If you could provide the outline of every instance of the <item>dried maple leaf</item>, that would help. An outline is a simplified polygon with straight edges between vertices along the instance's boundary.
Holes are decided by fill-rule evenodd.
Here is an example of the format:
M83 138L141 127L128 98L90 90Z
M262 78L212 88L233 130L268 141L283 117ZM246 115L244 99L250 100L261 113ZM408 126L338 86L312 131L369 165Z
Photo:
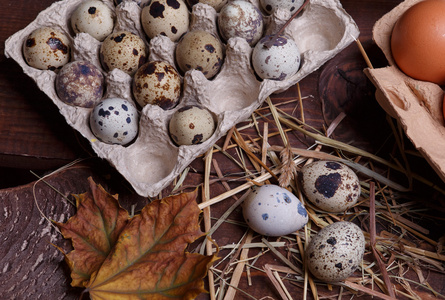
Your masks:
M137 215L129 220L127 212L118 205L117 196L112 196L90 179L91 192L76 196L78 212L64 224L58 224L65 238L72 238L74 250L65 256L72 271L73 286L85 287L91 299L193 299L205 290L202 278L205 277L211 264L216 260L215 256L206 256L185 252L187 245L203 235L198 222L200 210L196 202L197 191L170 197L150 203Z
M74 250L65 256L71 270L72 286L80 287L84 287L89 280L92 273L98 270L116 242L121 232L129 220L129 213L118 205L117 196L113 196L106 192L102 187L95 184L93 180L89 177L90 191L86 193L78 195L74 195L76 199L77 214L72 217L65 223L56 223L61 230L64 237L72 240Z
M215 260L215 256L206 256L185 252L186 246L202 235L198 222L200 210L196 202L197 191L190 193L185 193L155 201L146 206L141 213L132 218L121 234L116 245L97 273L94 273L90 282L87 287L91 299L193 299L198 295L205 291L202 279L207 273L211 263Z

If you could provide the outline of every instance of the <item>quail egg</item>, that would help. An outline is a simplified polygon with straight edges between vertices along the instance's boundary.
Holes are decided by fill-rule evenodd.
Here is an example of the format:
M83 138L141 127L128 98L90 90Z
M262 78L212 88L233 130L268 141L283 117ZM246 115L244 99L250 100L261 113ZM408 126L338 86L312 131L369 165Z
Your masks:
M54 70L59 69L64 65L70 61L70 42L67 36L59 30L48 27L43 27L35 30L25 39L23 46L23 52L26 62L32 67L43 70Z
M215 123L212 114L207 109L194 105L189 105L181 108L174 113L169 123L169 128L170 136L177 145L194 145L202 143L211 137L215 130Z
M160 34L168 37L173 41L177 41L188 29L190 20L189 13L187 6L182 0L154 0L142 9L141 18L142 25L145 32L150 39Z
M308 220L308 215L306 210L300 201L295 195L284 188L276 185L269 184L258 187L254 187L246 199L243 204L243 215L246 222L253 230L263 235L272 236L280 236L292 233L304 227Z
M298 72L300 65L300 52L297 45L293 40L282 35L275 38L271 35L262 38L256 45L252 53L252 64L257 75L263 79L284 80L292 76Z
M253 47L261 37L263 33L264 24L262 15L257 7L248 1L235 0L225 5L221 10L218 19L219 32L224 40L227 40L233 37L239 37L243 38Z
M99 68L89 62L83 61L76 61L65 64L57 75L55 83L56 90L60 100L70 105L90 108L100 101L103 95L104 89L104 77Z
M162 61L152 61L154 62L149 62L140 67L136 73L133 80L133 94L137 102L143 107L147 104L157 105L166 110L174 107L178 103L181 92L181 79L174 67L167 63Z
M179 67L183 72L193 69L201 71L207 79L216 75L222 66L223 60L223 48L221 42L209 32L200 30L187 32L181 39L177 45L176 50L176 60Z
M201 3L206 4L214 8L216 12L219 12L224 5L227 4L228 0L188 0L187 2L191 8L194 4Z
M102 1L94 0L89 0L83 2L79 4L73 13L71 17L71 25L75 33L78 33L82 32L90 34L93 37L102 42L107 36L111 34L114 26L114 19L112 10L104 3Z
M334 223L325 227L318 232L310 241L305 252L307 265L311 273L317 278L326 282L339 282L351 276L359 267L363 258L365 247L365 239L361 229L353 223L345 221Z
M133 75L137 70L137 69L145 63L147 59L147 51L145 43L139 36L127 31L119 31L114 33L113 33L106 38L102 44L100 50L100 55L103 67L107 71L111 71L116 68L121 70L130 75Z
M91 112L90 117L90 127L94 135L101 141L105 143L112 144L126 145L132 141L137 136L138 130L139 115L135 106L127 100L119 98L107 98L98 103Z
M303 190L308 199L315 205L321 209L330 212L343 212L355 205L360 195L360 183L358 178L354 171L342 163L330 161L316 161L301 168L301 178Z
M130 0L137 3L140 7L144 7L146 4L150 2L150 0ZM125 1L123 0L114 0L114 2L116 6Z
M281 8L287 10L291 13L293 13L297 11L303 4L305 0L260 0L261 7L269 14L272 14L276 9Z

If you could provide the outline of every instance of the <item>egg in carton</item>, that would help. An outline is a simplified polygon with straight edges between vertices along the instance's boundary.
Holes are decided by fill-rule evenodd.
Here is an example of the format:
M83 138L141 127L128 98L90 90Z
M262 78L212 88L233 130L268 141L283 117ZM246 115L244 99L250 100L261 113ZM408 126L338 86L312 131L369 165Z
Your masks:
M437 84L425 81L416 80L402 72L396 64L391 51L391 36L394 26L404 12L422 0L406 0L385 15L375 23L373 30L373 39L383 52L389 63L387 67L376 69L366 69L365 73L376 87L376 98L382 108L400 123L407 136L440 177L445 181L445 157L442 152L445 147L445 132L443 112L442 108L444 96L442 88Z
M55 88L57 72L33 68L27 64L22 53L23 44L28 35L37 28L48 27L60 30L68 37L72 50L71 61L88 61L101 70L105 76L106 86L105 98L121 98L135 104L132 92L132 76L118 69L107 72L102 66L99 55L101 42L86 33L75 34L70 25L70 19L73 12L83 0L65 0L56 2L37 16L27 27L11 36L6 43L5 52L8 57L12 57L35 82L40 89L48 95L69 124L91 142L91 146L99 157L105 159L118 170L141 196L155 196L178 176L195 158L204 153L233 126L249 118L252 112L260 106L269 95L286 90L317 69L351 43L360 33L354 21L343 9L338 0L311 0L299 16L293 20L284 33L292 38L297 44L301 54L301 66L296 74L284 80L259 80L251 66L252 47L244 38L236 37L224 42L225 58L219 73L211 79L207 79L202 72L195 70L186 71L181 78L183 90L178 105L167 111L156 105L147 104L139 112L139 131L134 141L126 146L105 143L98 140L91 130L89 120L92 109L67 104L60 99ZM149 49L149 61L165 61L178 69L175 59L175 50L177 43L164 36L159 35L151 39L147 39L141 24L141 8L135 1L124 1L116 7L112 0L103 0L105 4L111 8L116 17L114 32L124 30L135 34L142 38ZM177 146L169 136L169 121L174 113L190 105L198 105L210 111L216 124L213 135L201 144ZM206 4L198 3L192 7L189 31L202 30L218 35L217 23L218 15L214 8ZM291 16L289 10L279 9L269 16L264 14L265 34L272 34L278 31ZM259 1L252 1L255 6L260 7Z

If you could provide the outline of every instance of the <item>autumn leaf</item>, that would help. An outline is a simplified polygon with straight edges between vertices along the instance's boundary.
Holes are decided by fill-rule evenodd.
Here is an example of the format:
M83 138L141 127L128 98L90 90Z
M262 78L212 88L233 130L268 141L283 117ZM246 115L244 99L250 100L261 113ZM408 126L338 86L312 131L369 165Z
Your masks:
M56 223L61 230L64 237L72 240L73 250L65 256L71 270L72 286L79 287L84 287L89 280L92 273L98 270L108 255L115 244L121 232L129 220L129 213L118 205L117 196L113 196L106 192L102 187L95 184L93 180L89 177L90 191L79 195L73 195L76 199L77 213L65 223Z
M202 278L206 275L211 263L215 260L215 256L206 256L185 252L186 246L202 235L198 222L200 210L196 202L197 191L194 191L152 202L143 209L140 214L132 218L119 236L117 243L98 271L92 275L91 280L87 286L91 299L193 299L201 293L205 292Z

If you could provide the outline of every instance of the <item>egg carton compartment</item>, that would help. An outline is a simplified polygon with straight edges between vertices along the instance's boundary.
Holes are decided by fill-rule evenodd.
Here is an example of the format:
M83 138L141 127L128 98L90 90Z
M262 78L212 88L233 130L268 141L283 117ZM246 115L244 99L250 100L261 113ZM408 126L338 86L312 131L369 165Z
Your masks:
M390 40L393 28L400 16L409 8L422 0L405 0L375 23L373 30L373 38L388 60L389 66L377 69L366 69L365 73L377 89L376 98L381 107L392 117L398 121L413 144L441 178L445 182L445 157L442 152L445 146L445 132L443 112L443 103L444 93L441 87L434 83L416 80L408 76L400 70L396 64L391 52Z
M82 0L62 0L55 3L42 12L24 29L16 33L7 40L5 50L6 56L14 59L22 68L25 73L34 80L39 88L48 95L69 124L91 142L92 147L99 157L106 160L118 170L141 196L155 196L178 176L195 158L204 153L232 127L238 123L247 119L255 109L259 107L269 95L286 90L317 69L351 43L360 34L354 21L343 9L338 0L312 0L299 16L292 21L285 31L297 44L301 52L302 61L299 71L288 79L282 81L272 80L259 80L251 66L251 54L253 49L243 38L231 38L224 43L225 57L221 69L215 77L208 79L200 71L194 70L181 74L182 92L179 104L169 111L149 104L140 109L139 132L134 142L126 146L102 143L92 133L89 126L89 117L92 109L68 105L60 100L55 89L56 72L48 70L38 70L28 65L23 57L22 48L26 37L34 30L41 27L51 27L59 30L69 37L71 44L71 61L85 60L100 68L105 76L106 90L103 98L117 97L125 99L135 104L132 92L132 76L118 69L107 72L102 67L99 55L101 43L88 34L84 33L74 34L69 21L72 13ZM116 7L112 0L103 0L116 16L114 32L125 30L138 35L143 39L149 50L148 61L163 60L177 68L174 55L177 43L164 36L157 36L151 39L147 39L141 24L141 8L133 1L124 1ZM201 144L176 146L169 136L168 123L174 113L185 106L199 104L212 113L216 126L215 131L211 137ZM218 35L217 23L218 13L210 6L198 3L192 7L189 30L203 30ZM276 33L291 16L290 12L278 9L272 16L264 15L265 27L265 34ZM259 7L258 1L252 0L253 4Z

